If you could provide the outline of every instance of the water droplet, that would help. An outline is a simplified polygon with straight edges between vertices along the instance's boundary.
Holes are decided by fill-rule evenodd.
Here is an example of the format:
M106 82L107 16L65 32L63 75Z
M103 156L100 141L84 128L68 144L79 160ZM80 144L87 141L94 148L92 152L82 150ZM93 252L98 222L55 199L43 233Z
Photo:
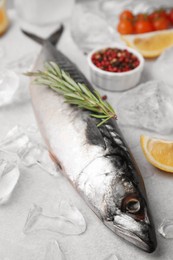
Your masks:
M158 231L160 234L160 235L166 239L173 239L173 219L165 219L161 224L158 229Z

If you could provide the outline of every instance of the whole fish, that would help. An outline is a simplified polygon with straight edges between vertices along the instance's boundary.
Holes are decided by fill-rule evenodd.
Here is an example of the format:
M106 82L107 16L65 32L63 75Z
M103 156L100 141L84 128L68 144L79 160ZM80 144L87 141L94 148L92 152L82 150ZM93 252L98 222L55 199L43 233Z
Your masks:
M38 86L32 82L30 89L33 106L40 130L44 138L52 157L60 167L72 184L78 191L89 206L102 221L105 225L115 233L147 252L153 252L156 247L156 242L155 231L148 207L145 188L142 177L134 159L128 148L115 120L111 120L97 128L98 119L91 118L88 112L68 104L64 102L64 97L46 86ZM42 70L45 62L54 61L77 82L86 84L92 92L93 88L89 82L76 66L63 54L54 47L50 41L43 41L36 36L29 34L30 37L43 44L43 47L35 65L34 71ZM55 34L52 41L55 43Z

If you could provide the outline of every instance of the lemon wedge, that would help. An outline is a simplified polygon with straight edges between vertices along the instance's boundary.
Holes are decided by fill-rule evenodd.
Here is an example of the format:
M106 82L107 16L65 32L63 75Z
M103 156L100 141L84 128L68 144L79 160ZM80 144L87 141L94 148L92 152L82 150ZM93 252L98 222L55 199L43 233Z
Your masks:
M6 11L6 2L7 1L3 0L0 2L0 35L1 35L7 30L9 23L9 22Z
M155 138L151 138L147 136L142 135L140 138L140 143L144 154L147 160L154 166L160 169L161 170L168 172L173 173L173 141L169 141L161 140Z
M123 35L122 37L123 41L125 41L128 46L133 48L137 50L146 58L155 58L159 56L165 49L170 47L173 46L173 29L168 29L170 30L157 31L143 34L133 35Z

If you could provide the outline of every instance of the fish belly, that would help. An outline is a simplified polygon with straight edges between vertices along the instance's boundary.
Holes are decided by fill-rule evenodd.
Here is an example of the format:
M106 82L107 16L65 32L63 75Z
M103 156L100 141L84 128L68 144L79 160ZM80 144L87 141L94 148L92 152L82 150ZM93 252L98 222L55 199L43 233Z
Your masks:
M101 146L89 144L86 133L88 113L75 108L68 104L64 103L64 99L62 96L45 86L32 84L30 88L33 106L40 130L50 152L53 156L60 164L64 174L65 174L73 185L82 195L85 200L100 218L104 213L104 205L103 200L113 177L111 174L108 176L104 174L108 172L113 172L113 167L108 160L104 157L105 151Z

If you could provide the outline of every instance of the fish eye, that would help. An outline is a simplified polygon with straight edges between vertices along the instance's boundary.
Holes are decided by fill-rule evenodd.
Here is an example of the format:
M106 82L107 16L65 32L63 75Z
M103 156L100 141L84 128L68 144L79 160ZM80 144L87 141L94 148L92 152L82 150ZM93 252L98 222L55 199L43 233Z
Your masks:
M136 198L132 198L134 199L131 199L127 202L126 207L126 211L129 211L127 212L134 214L132 213L136 213L139 212L140 208L140 204L139 200L136 199Z
M141 208L141 202L135 194L131 195L130 195L123 199L122 206L122 211L125 212L132 214L134 214L140 212Z

